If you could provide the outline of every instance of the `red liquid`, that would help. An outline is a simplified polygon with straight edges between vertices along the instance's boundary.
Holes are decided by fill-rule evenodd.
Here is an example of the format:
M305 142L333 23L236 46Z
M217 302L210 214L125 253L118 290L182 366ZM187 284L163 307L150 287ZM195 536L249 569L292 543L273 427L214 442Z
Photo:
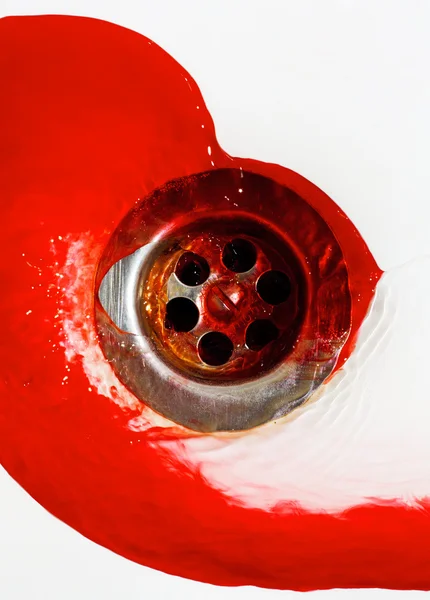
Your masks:
M421 511L395 505L357 507L339 517L289 509L288 499L270 513L236 506L207 484L197 471L178 463L177 470L167 468L164 455L154 442L169 432L157 429L136 433L126 427L133 410L127 412L91 390L79 359L66 366L58 308L80 298L63 298L56 269L63 265L70 240L90 231L94 244L87 248L89 269L93 271L110 234L135 201L171 179L217 167L239 167L260 173L294 189L314 207L332 228L343 250L349 272L353 304L353 332L338 364L349 354L381 273L354 226L331 200L311 183L285 168L226 156L216 141L212 122L195 82L171 57L144 37L112 25L87 19L62 17L4 18L0 24L1 125L0 186L2 209L0 224L2 325L0 401L0 463L44 507L87 537L133 560L166 572L223 585L249 584L277 588L308 589L338 587L430 588L430 522L427 504Z

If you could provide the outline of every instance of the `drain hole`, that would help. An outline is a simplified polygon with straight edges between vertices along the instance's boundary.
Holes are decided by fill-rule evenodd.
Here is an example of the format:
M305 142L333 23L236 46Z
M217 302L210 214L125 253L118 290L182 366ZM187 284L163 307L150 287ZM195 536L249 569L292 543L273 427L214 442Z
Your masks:
M185 252L180 258L176 267L175 272L179 280L184 284L188 286L195 286L200 285L206 281L210 272L209 264L203 257L191 252Z
M289 278L284 272L272 270L265 273L260 277L257 283L257 292L264 301L271 305L277 305L287 300L291 292L291 283Z
M219 366L228 362L233 352L233 343L225 334L218 332L211 332L204 335L200 340L198 346L198 352L202 361L208 365L213 366Z
M248 326L246 333L246 346L251 350L258 351L271 342L277 339L279 332L278 328L270 320L262 319L255 321Z
M245 239L237 238L226 244L223 251L222 260L225 266L230 270L236 273L241 273L249 271L256 264L257 253L253 244Z
M195 303L187 298L179 297L173 299L167 303L166 310L165 327L168 329L172 329L178 332L190 332L196 325L199 318L199 311Z

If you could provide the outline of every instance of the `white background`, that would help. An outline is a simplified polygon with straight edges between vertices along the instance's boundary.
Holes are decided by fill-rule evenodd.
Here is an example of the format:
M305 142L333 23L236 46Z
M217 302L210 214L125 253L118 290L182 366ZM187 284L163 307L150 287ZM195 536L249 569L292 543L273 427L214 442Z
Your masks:
M430 79L427 74L430 56L430 3L426 0L217 0L87 1L0 0L0 14L73 14L97 17L134 29L154 40L177 59L197 81L215 123L219 142L228 153L283 164L303 174L324 190L344 209L364 236L380 266L385 270L430 253L428 193L430 188L430 116ZM290 598L297 594L247 588L227 590L170 577L135 565L90 542L50 516L21 490L4 472L0 472L0 597L9 600L28 597L34 600L104 599L219 598ZM343 591L315 592L317 598L369 598L369 591ZM371 592L379 597L414 596L414 592L379 592Z

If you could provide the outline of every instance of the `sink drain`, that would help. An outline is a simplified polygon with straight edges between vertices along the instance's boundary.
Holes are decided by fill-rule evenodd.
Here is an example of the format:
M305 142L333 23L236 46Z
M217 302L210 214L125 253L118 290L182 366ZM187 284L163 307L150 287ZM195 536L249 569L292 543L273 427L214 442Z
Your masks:
M317 213L300 197L269 179L239 170L213 170L179 181L153 193L125 218L112 237L99 268L99 301L96 305L96 319L101 346L120 379L142 401L169 418L190 428L202 431L246 429L284 415L306 400L331 372L350 328L350 302L347 272L340 249L331 231Z

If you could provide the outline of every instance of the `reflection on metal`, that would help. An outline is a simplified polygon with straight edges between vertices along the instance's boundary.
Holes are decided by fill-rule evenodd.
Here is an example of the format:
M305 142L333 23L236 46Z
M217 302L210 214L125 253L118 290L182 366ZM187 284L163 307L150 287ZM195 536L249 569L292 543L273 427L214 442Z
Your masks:
M118 328L122 331L137 335L141 335L141 329L138 323L136 311L139 291L139 283L152 248L150 243L135 252L114 264L103 279L99 289L99 299L103 308Z
M152 206L145 200L148 212L144 222L145 203L140 207L139 219L134 215L122 225L112 243L120 246L124 230L134 243L133 251L113 264L103 277L97 293L100 303L96 303L96 321L101 346L118 377L141 401L168 418L191 429L204 432L242 430L252 428L287 414L307 400L333 370L338 355L348 336L350 323L347 300L345 312L325 320L319 317L328 302L336 300L337 295L349 294L347 273L331 233L312 213L306 222L316 235L319 227L323 232L333 260L322 277L319 271L316 285L302 269L285 240L278 243L267 225L255 220L253 213L237 216L235 220L224 218L219 210L216 217L209 212L193 219L192 213L178 228L163 226L142 234L141 222L150 223ZM259 276L269 268L285 270L293 283L290 301L277 307L267 305L257 298L256 285ZM221 258L226 241L239 234L255 242L256 264L247 273L232 273L227 277ZM197 349L198 341L206 332L219 329L234 341L234 351L230 361L219 367L208 366L200 359ZM165 327L166 303L177 297L192 299L200 311L199 323L190 331L182 335ZM175 266L183 252L198 252L210 265L210 274L202 284L193 286L182 283L175 272ZM252 351L245 345L245 330L251 321L272 318L284 333L261 351ZM311 243L312 239L308 234L303 236L303 245ZM245 301L234 306L238 295L242 294ZM222 311L223 298L228 309Z

